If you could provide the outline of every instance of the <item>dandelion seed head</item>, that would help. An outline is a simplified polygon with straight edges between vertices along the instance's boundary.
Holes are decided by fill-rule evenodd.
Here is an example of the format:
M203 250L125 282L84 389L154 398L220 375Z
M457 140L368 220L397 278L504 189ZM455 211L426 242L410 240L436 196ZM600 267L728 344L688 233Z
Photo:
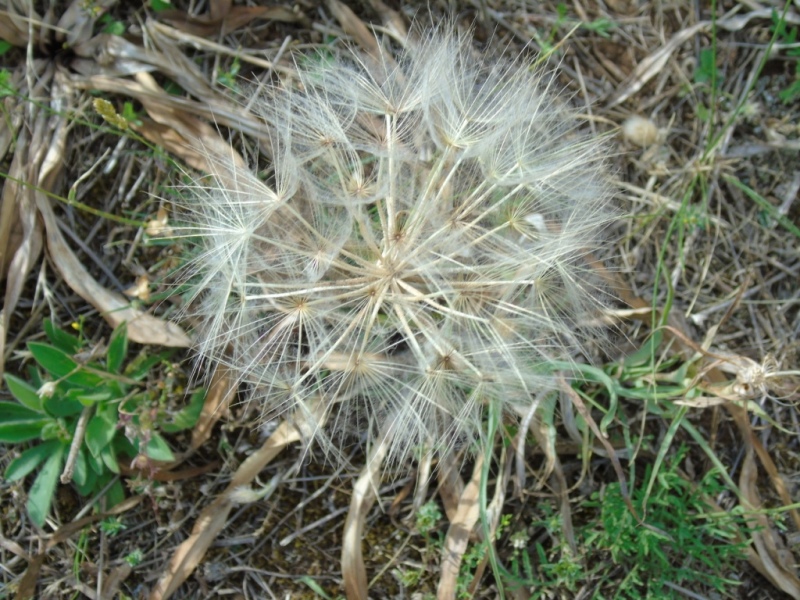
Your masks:
M586 319L599 305L602 288L586 257L602 243L602 233L612 216L604 144L581 134L574 113L555 95L553 77L532 71L524 61L481 63L470 51L468 37L443 26L397 54L366 57L353 50L322 64L299 65L298 82L273 87L256 103L272 141L271 170L266 178L220 158L216 171L187 189L192 234L200 244L188 267L200 337L199 354L236 373L268 420L282 415L333 453L341 436L354 422L376 434L391 427L391 458L400 461L422 448L445 451L480 438L483 414L491 403L506 412L527 412L537 396L556 387L548 365L579 353Z

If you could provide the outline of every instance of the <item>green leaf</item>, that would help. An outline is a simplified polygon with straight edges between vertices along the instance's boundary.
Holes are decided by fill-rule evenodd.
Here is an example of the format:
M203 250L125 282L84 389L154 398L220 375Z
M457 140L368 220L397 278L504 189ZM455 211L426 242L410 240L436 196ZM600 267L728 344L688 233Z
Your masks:
M0 69L0 98L17 95L17 91L12 82L12 76L10 72L6 69Z
M124 322L113 331L109 344L107 355L107 370L112 373L118 373L127 355L128 347L127 326Z
M102 33L120 36L124 35L126 28L125 24L121 21L112 18L110 14L104 14L98 22L103 25Z
M125 491L124 487L119 479L116 480L108 490L105 496L106 500L106 509L109 509L119 504L125 500Z
M81 347L81 342L77 337L59 328L49 319L45 319L43 325L45 333L49 341L56 347L69 355L73 355L80 351Z
M152 368L163 360L167 360L171 355L172 351L166 351L153 355L141 354L128 363L124 372L126 377L136 380L140 380L147 376Z
M48 415L58 418L63 418L73 416L81 413L83 409L83 405L75 399L69 397L69 391L67 395L54 395L44 400L44 408Z
M159 461L170 462L175 460L174 455L166 442L157 432L153 432L151 437L145 449L145 453L148 457Z
M96 485L98 481L98 476L93 468L87 468L86 477L82 483L78 482L76 477L72 478L75 484L79 494L84 497L89 496L97 489ZM93 460L91 456L87 454L86 459L86 464ZM77 464L76 466L76 472L77 470Z
M171 422L161 424L161 430L168 433L172 433L192 428L197 422L202 411L206 395L206 389L201 389L194 392L190 397L189 404L172 416Z
M103 385L97 389L92 391L88 391L82 388L75 388L67 392L66 399L79 402L83 407L91 406L111 400L116 396L108 385Z
M95 476L99 476L106 472L103 461L100 457L95 457L91 452L86 455L87 462L89 466L91 471Z
M86 484L90 473L87 462L86 453L82 446L78 450L75 463L72 480L79 486Z
M156 12L161 12L174 9L171 3L164 0L150 0L150 7Z
M37 342L29 342L28 347L38 364L54 376L75 385L92 388L101 384L103 379L96 374L85 371L74 359L61 349L45 344Z
M66 445L59 445L48 458L33 484L28 495L27 510L32 521L41 528L44 524L46 518L49 513L61 470L63 456Z
M116 434L116 426L99 415L96 415L91 418L86 428L84 442L93 456L100 457L103 449L107 447Z
M20 456L12 461L8 466L5 473L5 478L7 482L12 482L23 478L34 471L50 454L54 452L61 443L58 441L49 441L25 450Z
M11 443L18 443L40 438L42 428L52 420L24 406L13 402L0 402L0 442Z
M5 40L0 40L0 56L4 55L13 47L12 44Z
M11 374L5 374L4 378L10 392L22 405L38 413L44 413L42 400L39 396L36 389L25 381Z
M101 450L100 457L108 469L115 474L119 474L120 470L118 462L111 445L108 445Z

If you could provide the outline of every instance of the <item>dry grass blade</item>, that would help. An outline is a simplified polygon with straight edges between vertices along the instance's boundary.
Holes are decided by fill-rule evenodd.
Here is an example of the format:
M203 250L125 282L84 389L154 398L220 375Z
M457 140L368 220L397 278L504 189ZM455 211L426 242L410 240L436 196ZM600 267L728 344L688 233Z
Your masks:
M578 393L562 378L560 382L562 391L569 397L586 423L608 454L608 457L612 464L620 486L620 492L628 509L637 521L641 524L643 524L634 507L631 501L626 479L616 451L603 434L592 417L589 410Z
M677 48L709 25L707 22L700 22L675 34L668 42L639 63L627 80L611 99L608 106L612 107L622 103L643 88L648 81L661 72Z
M94 279L68 246L59 229L57 220L46 193L51 191L63 165L67 133L66 107L63 103L67 96L66 89L62 82L56 81L53 93L53 107L56 111L52 124L53 134L38 176L37 186L34 192L35 202L44 222L49 253L55 267L70 287L87 302L96 308L113 328L127 321L129 340L144 344L157 344L170 347L189 347L192 341L180 327L133 308L124 296L107 290Z
M458 578L463 557L469 543L470 537L480 515L479 497L483 459L483 455L478 455L474 466L473 475L461 494L455 516L451 521L444 543L443 554L440 568L441 572L437 592L437 600L453 600L456 595Z
M232 496L239 488L250 484L264 467L268 464L287 446L301 440L300 431L284 421L256 452L249 456L238 468L225 491L201 512L188 538L176 548L167 567L149 596L150 600L165 600L170 597L195 569L202 559L208 549L226 525L228 515L235 505Z
M37 217L37 213L30 188L23 185L27 181L26 170L28 158L31 154L28 143L28 137L26 131L20 131L19 140L9 174L2 191L2 204L0 208L0 268L8 263L8 270L2 268L2 274L6 280L3 309L0 313L0 377L4 370L5 343L10 316L16 308L25 279L40 256L43 243L42 226Z
M340 24L345 33L353 37L358 44L365 51L373 58L377 60L381 55L381 49L375 37L366 26L347 5L337 0L327 0L326 4L333 15Z
M365 520L375 500L377 487L380 480L380 470L392 440L391 433L384 432L380 440L371 450L365 467L354 485L349 509L344 528L341 563L345 590L348 600L370 600L366 573L361 547L363 536Z
M226 35L231 32L250 24L253 20L276 21L287 23L294 23L308 20L302 12L279 6L232 6L230 2L212 2L209 13L202 15L195 16L183 11L175 10L163 11L157 16L162 20L187 33L202 37L215 38ZM222 9L218 9L217 5L225 5Z
M388 6L381 0L369 0L369 4L374 11L379 15L385 27L400 41L407 39L408 33L404 18L401 14Z
M496 483L493 497L486 510L488 523L488 527L479 531L488 545L492 545L495 539L506 496L506 492L510 478L513 461L508 460L506 449L503 448L497 467L501 474ZM468 589L469 593L473 595L479 591L478 587L483 577L486 567L490 560L491 548L484 555L476 570Z

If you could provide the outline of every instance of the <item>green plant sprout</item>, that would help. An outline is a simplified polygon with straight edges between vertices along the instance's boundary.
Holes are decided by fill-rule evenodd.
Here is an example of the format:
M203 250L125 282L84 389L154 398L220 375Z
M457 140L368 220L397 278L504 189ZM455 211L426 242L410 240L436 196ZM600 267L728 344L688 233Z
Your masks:
M798 46L798 27L788 27L785 15L779 15L777 11L773 8L771 17L773 25L770 30L780 41L781 43L793 46L786 50L786 56L795 60L794 79L787 88L781 91L778 95L781 100L784 104L789 104L800 98L800 46Z
M37 365L28 368L28 381L9 373L4 376L7 387L17 402L0 402L0 443L15 444L38 441L9 464L5 474L8 482L20 480L39 470L28 491L27 509L32 522L41 527L49 514L58 483L73 483L81 496L93 496L109 486L105 496L108 507L124 499L124 489L116 477L120 472L120 461L133 459L139 468L153 466L152 461L172 461L175 457L160 432L171 433L191 428L199 417L204 397L203 390L193 393L184 409L171 413L166 409L168 397L179 391L175 378L170 375L169 351L150 355L144 352L129 360L127 330L124 324L114 330L106 348L89 346L78 323L78 337L60 329L46 319L43 327L49 343L30 342L27 349ZM167 372L162 385L151 385L147 378L158 367Z
M688 452L683 445L658 476L658 487L649 495L644 484L633 489L631 499L638 513L647 515L646 522L649 527L642 527L631 513L616 482L593 494L577 507L577 511L597 511L601 517L576 529L575 540L581 556L574 556L564 536L560 515L546 503L542 505L542 518L531 523L530 531L543 531L552 542L548 549L542 541L529 543L529 535L512 534L508 540L513 549L507 570L503 571L502 578L510 589L529 591L531 600L554 597L559 593L574 592L591 581L596 591L592 598L605 598L603 581L613 582L614 598L658 598L662 599L683 598L682 589L702 587L724 595L739 583L731 576L739 570L737 563L745 558L746 543L740 535L747 518L739 512L717 513L705 500L717 495L725 488L714 469L696 484L680 475L679 467ZM614 567L622 567L626 574L621 582L612 574ZM644 481L650 477L653 468L650 464L646 469Z

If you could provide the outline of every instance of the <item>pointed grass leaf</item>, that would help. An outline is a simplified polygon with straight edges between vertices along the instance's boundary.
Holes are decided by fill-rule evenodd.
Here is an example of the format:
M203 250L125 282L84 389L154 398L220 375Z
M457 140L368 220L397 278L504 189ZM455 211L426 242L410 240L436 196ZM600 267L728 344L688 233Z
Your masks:
M148 457L158 461L171 462L175 460L175 457L165 440L157 433L153 432L151 438L145 448L145 453Z
M0 402L0 442L11 443L18 443L39 438L41 434L42 429L51 419L20 404L12 402Z
M37 389L25 381L11 374L5 374L4 378L10 392L22 405L38 413L43 413L42 399L39 395Z
M49 341L57 348L70 355L76 354L81 348L81 341L76 337L59 328L49 319L45 319L43 325L45 333Z
M33 484L28 494L27 510L32 522L38 526L42 527L49 512L55 492L62 467L64 453L66 448L66 444L59 444L49 456Z
M55 377L62 378L71 384L89 388L95 387L102 383L102 378L96 374L88 372L81 367L72 357L62 350L53 346L37 342L29 342L28 347L37 363Z
M109 344L107 354L107 370L112 373L119 373L128 351L128 345L127 328L126 323L122 323L113 331Z
M31 473L55 451L61 442L54 440L37 445L22 452L20 456L12 461L7 468L5 474L5 478L7 482L11 482L16 481L25 477Z

